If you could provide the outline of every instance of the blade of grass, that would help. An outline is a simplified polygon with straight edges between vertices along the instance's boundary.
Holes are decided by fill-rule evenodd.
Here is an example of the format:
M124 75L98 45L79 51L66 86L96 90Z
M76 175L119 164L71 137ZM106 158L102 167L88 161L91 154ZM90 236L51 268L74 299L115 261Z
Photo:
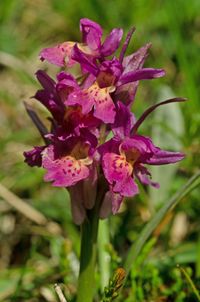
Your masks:
M199 278L200 278L200 235L199 233L197 244L197 250L196 265L196 277Z
M196 296L198 301L200 301L200 294L197 289L194 283L189 275L184 268L183 268L178 265L177 267L179 268L181 272L184 276L191 287L193 292Z
M145 244L148 239L153 232L168 212L174 208L178 202L193 190L199 185L200 185L200 171L198 171L195 175L191 177L185 185L178 191L176 193L169 201L165 203L155 215L153 218L144 228L136 242L132 245L128 253L126 260L124 264L124 268L126 271L126 279L128 275L130 271L130 270Z

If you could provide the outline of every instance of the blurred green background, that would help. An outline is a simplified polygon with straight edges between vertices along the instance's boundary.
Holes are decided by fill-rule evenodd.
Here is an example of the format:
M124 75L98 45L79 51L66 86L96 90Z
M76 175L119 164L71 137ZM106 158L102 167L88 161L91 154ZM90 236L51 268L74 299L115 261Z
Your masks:
M153 43L145 67L165 68L166 78L141 82L133 109L137 118L150 104L175 96L182 96L188 98L188 103L168 105L164 108L158 109L156 113L149 118L141 128L141 133L151 135L158 146L174 150L180 150L186 153L186 159L177 165L152 169L153 179L161 184L161 190L141 189L141 194L133 200L128 200L123 206L119 215L109 218L109 235L111 244L105 243L103 247L106 256L109 260L111 271L119 266L131 242L135 240L143 226L151 217L158 207L168 199L200 167L200 87L199 83L200 73L200 0L137 0L133 1L123 0L108 1L102 0L61 0L0 0L0 9L0 151L0 301L56 301L53 286L55 282L62 283L66 296L73 301L76 291L76 281L78 265L79 241L79 228L75 226L71 220L69 198L65 190L54 188L43 182L43 170L28 167L23 162L23 151L41 143L39 135L26 114L22 100L28 100L39 87L33 75L40 68L46 68L53 76L55 68L39 61L38 54L41 49L68 40L80 40L79 19L83 17L91 18L101 24L106 35L113 27L123 27L125 34L133 24L137 28L128 50L129 54L149 41ZM123 301L196 301L192 292L176 267L178 263L185 266L198 288L200 281L200 191L196 190L188 197L184 199L159 227L154 235L156 240L148 245L131 275ZM46 117L46 113L40 105L34 104L40 114ZM104 283L97 272L97 290ZM16 197L20 198L31 207L27 209ZM32 207L40 212L32 213ZM109 269L103 264L103 272ZM29 215L35 219L28 219Z

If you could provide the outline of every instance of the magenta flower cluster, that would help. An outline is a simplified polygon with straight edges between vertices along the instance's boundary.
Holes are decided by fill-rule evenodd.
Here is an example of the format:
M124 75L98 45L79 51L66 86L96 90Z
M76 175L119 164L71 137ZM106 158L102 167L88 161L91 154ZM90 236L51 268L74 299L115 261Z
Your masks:
M150 44L145 45L131 55L125 56L126 51L134 29L130 30L122 46L118 58L114 55L120 45L124 30L115 27L102 42L102 29L100 25L88 19L80 19L80 30L82 34L82 42L65 42L54 47L43 49L40 54L40 58L60 67L62 71L57 74L56 80L52 79L46 72L41 70L37 71L36 76L42 87L35 95L35 99L42 103L50 112L50 130L47 130L35 112L27 105L27 111L40 131L45 142L44 146L36 146L30 151L24 152L25 160L29 165L42 167L46 170L45 181L51 181L54 186L67 187L71 195L72 203L72 212L75 222L79 224L85 220L87 210L92 208L102 185L104 189L104 197L101 207L100 216L105 217L111 212L116 214L124 197L132 197L139 192L137 182L158 187L157 183L151 181L151 175L145 165L160 165L174 163L183 159L184 155L181 153L162 150L153 144L152 140L148 137L138 134L138 128L148 114L161 104L183 100L177 99L169 100L154 106L146 110L140 119L136 120L130 109L134 101L137 88L140 80L152 79L164 76L165 72L161 69L143 68ZM69 71L75 64L79 70L78 78L74 76Z

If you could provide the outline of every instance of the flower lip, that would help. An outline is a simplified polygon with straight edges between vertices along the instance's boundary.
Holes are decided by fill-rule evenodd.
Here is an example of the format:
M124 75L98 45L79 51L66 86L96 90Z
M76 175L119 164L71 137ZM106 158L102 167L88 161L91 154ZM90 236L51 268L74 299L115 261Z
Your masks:
M115 114L116 114L115 110L115 106L112 99L110 95L111 92L113 92L114 87L110 87L100 88L97 82L94 83L94 84L87 89L82 89L76 90L71 94L69 98L65 103L67 105L77 105L77 104L81 105L83 114L88 114L93 108L94 112L93 113L94 117L106 123L112 123L114 122Z
M56 159L54 157L54 151L53 146L49 146L43 153L42 160L42 165L47 171L47 172L44 178L47 181L53 181L53 185L55 186L64 187L72 186L74 185L81 180L87 178L89 175L89 169L81 160L77 160L73 157L71 156L67 156Z

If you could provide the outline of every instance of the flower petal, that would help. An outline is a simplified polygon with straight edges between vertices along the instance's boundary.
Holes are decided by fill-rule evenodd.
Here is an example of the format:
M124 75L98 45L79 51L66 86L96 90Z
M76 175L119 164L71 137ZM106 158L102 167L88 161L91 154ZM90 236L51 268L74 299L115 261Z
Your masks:
M135 71L142 68L143 65L148 55L148 51L151 46L151 44L149 43L145 45L137 50L137 51L130 55L126 56L123 60L124 74L131 71Z
M77 89L75 91L70 94L65 104L69 106L72 105L81 105L82 109L82 113L84 114L88 114L92 109L94 105L94 100L92 98L86 97L88 96L87 89L82 91L83 90Z
M121 144L120 147L121 152L125 152L129 159L130 160L135 162L136 161L140 161L142 162L152 157L155 151L155 147L152 142L150 138L138 135L134 135L133 137L129 138L125 138Z
M38 130L42 137L45 143L48 144L48 138L47 140L46 136L48 133L48 131L46 127L43 123L38 115L35 111L33 107L29 104L26 102L24 102L24 105L27 112L32 121Z
M138 193L138 188L134 181L132 177L133 167L126 161L125 157L114 153L106 153L103 157L102 163L104 174L106 178L112 187L113 192L118 193L119 193L123 196L132 196Z
M121 75L122 73L122 66L119 61L119 60L114 57L110 60L103 61L100 66L99 69L99 71L97 79L98 85L102 88L111 86L115 84Z
M50 48L44 48L40 53L40 57L42 61L46 60L50 63L61 67L66 66L70 67L76 63L71 57L71 55L72 49L75 43L76 42L65 42L63 43Z
M65 156L61 158L56 159L55 156L54 151L54 147L55 146L51 145L43 152L42 159L42 165L47 171L45 178L44 176L45 181L53 181L53 185L55 186L62 187L66 187L75 185L76 183L83 179L86 179L89 175L89 168L83 164L81 160L76 160L74 157L70 156Z
M158 183L151 181L151 173L147 170L148 169L140 164L136 164L134 168L134 172L136 176L142 184L146 185L150 185L156 188L159 188L160 187Z
M183 153L167 151L157 148L157 150L153 156L149 159L146 160L146 163L152 165L162 165L166 164L175 163L182 160L185 156Z
M44 71L40 70L38 70L36 74L36 76L39 82L40 82L44 89L42 90L38 90L35 95L34 98L35 98L41 102L51 113L55 119L61 121L63 118L65 110L65 107L58 94L56 90L56 84Z
M25 151L23 154L25 158L25 162L30 166L32 167L35 166L41 167L42 163L42 153L46 147L44 146L38 146L34 147L32 150L28 151Z
M78 89L79 86L78 85L74 77L70 74L63 71L57 75L58 84L57 82L56 87L56 89L63 103L67 100L68 96L74 89Z
M146 45L142 47L131 55L127 56L123 59L123 64L124 70L123 74L127 73L127 72L136 70L141 69L143 65L148 54L148 49L150 48L151 44L146 44ZM115 94L115 101L120 100L128 105L130 105L133 103L137 89L139 82L140 81L135 81L124 85L117 88ZM132 33L133 29L130 32L130 38ZM123 51L120 55L122 57L123 55ZM128 39L127 44L129 41ZM126 49L126 44L125 47Z
M133 34L135 30L135 27L131 27L129 31L126 36L125 41L121 49L121 51L119 57L119 61L122 62L124 58L124 56L125 54L131 39Z
M118 48L123 35L123 30L120 28L114 28L106 38L101 48L101 54L104 56L109 56L117 50Z
M122 75L117 83L117 86L119 86L123 85L127 83L134 82L139 80L152 79L162 77L165 75L165 71L162 69L145 68L134 71L131 71L126 73Z
M116 136L123 140L125 137L130 135L130 132L132 128L135 121L135 117L134 116L130 111L127 106L120 102L117 102L116 111L116 115L114 124L112 126L112 130L115 136Z
M66 103L68 105L73 105L78 104L82 106L82 110L83 114L85 114L89 113L92 109L94 106L94 116L99 119L105 122L106 123L112 123L114 122L115 114L116 114L115 110L115 106L109 92L113 88L109 87L103 88L99 88L98 84L94 83L92 86L87 89L74 91L69 97Z
M98 68L96 64L95 63L95 58L92 56L85 53L80 49L79 48L77 44L74 45L72 52L72 59L79 63L84 71L85 72L89 72L96 76L98 72Z
M102 30L101 26L97 23L91 20L86 18L82 18L80 21L80 29L82 33L82 37L83 43L85 43L93 50L97 50L99 49L101 44Z
M115 118L116 113L115 110L115 106L111 97L110 96L109 91L109 87L105 88L100 89L96 88L96 93L95 91L91 92L92 91L89 92L94 101L94 116L99 119L106 123L113 123Z
M152 140L148 137L137 135L135 135L131 138L127 138L121 143L120 147L121 151L125 152L127 156L128 152L130 156L131 159L131 152L133 152L132 156L134 157L135 155L134 150L138 150L138 157L136 158L136 162L153 165L161 165L173 163L177 162L183 159L185 154L181 153L162 150L158 147L153 144Z

